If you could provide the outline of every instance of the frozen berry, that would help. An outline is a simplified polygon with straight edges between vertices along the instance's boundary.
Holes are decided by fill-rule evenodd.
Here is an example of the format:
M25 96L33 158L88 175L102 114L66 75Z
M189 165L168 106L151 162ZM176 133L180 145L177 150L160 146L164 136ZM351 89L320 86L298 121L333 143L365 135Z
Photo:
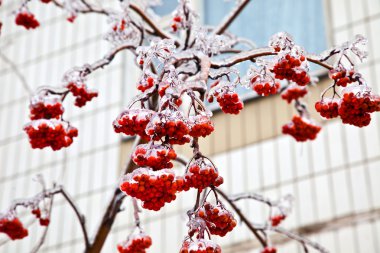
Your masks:
M38 21L33 14L27 11L20 11L16 16L15 23L20 26L24 26L27 29L34 29L38 27L40 25Z
M9 219L5 217L0 219L0 233L4 233L7 234L10 239L13 240L23 239L24 237L28 236L28 230L26 229L18 218L13 218Z
M317 125L316 125L310 121L299 116L294 116L291 122L283 126L282 129L283 134L289 134L299 142L303 142L309 140L314 140L321 129L321 127Z

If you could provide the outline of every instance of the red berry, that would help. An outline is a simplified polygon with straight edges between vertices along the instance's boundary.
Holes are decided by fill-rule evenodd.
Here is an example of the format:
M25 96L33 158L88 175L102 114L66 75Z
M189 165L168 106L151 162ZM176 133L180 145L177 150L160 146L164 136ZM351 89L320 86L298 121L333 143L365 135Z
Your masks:
M24 237L28 236L28 231L23 225L19 219L15 218L9 219L5 217L0 219L0 233L3 233L7 234L10 239L13 240L23 239Z
M151 118L154 113L153 111L145 109L130 109L121 113L113 123L114 129L116 133L123 133L131 136L138 135L145 140L149 140L151 138L145 133L146 127L150 121Z
M282 215L276 215L272 217L271 218L271 223L273 227L278 226L286 217L287 216L280 214Z
M66 86L76 99L75 100L75 105L79 107L83 107L86 103L92 100L93 98L98 96L98 92L89 90L85 84L82 84L70 83Z
M51 2L53 0L40 0L41 2L46 4Z
M41 218L41 212L39 208L35 209L34 208L31 212L32 214L36 216L36 218L39 218L37 219Z
M261 252L262 253L276 253L277 251L277 249L273 247L268 247L264 248Z
M152 245L152 241L151 237L143 233L138 234L129 236L127 240L123 242L118 244L117 247L119 253L146 253L146 249L147 249Z
M50 222L50 219L48 218L40 218L39 221L40 225L43 226L48 226Z
M155 80L151 77L148 77L147 79L142 82L138 84L137 89L143 92L149 89L154 86L154 84Z
M175 152L171 147L162 145L142 144L137 146L132 156L133 162L137 165L141 167L150 167L154 170L159 170L165 168L172 168L173 164L170 160L174 160L177 156Z
M76 20L77 16L74 14L71 15L66 18L66 19L68 22L72 23Z
M309 140L314 140L321 129L321 127L317 125L314 124L308 120L305 119L299 116L294 116L291 122L283 126L282 129L283 134L288 134L295 138L297 142L303 142Z
M237 224L237 222L233 216L232 213L225 209L223 205L219 204L216 207L208 202L205 202L203 207L198 211L198 216L202 218L205 222L211 234L222 236L225 236L228 232L232 231Z
M15 23L20 26L24 26L27 29L33 29L37 28L40 24L39 24L38 20L36 20L34 15L31 13L27 11L20 11L16 16Z
M211 163L211 162L204 158L199 158L190 164L188 170L184 175L186 182L189 187L195 188L201 191L202 190L212 185L217 186L221 185L223 182L223 178L219 175L217 170Z
M281 94L281 98L285 100L289 103L290 103L294 100L296 100L305 96L307 93L308 92L306 87L301 87L297 85L289 85Z
M175 16L173 19L174 22L181 22L182 20L183 19L179 16Z
M60 150L61 148L70 146L73 142L73 138L77 136L78 133L76 128L67 125L67 123L62 121L53 119L49 120L43 119L35 120L29 123L24 127L24 131L28 134L30 145L34 148L42 149L46 147L50 147L54 150Z

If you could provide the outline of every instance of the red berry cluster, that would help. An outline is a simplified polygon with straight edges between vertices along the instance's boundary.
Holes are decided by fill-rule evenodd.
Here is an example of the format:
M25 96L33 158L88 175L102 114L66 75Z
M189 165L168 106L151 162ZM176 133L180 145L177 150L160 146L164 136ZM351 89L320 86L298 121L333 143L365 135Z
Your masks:
M138 234L129 236L127 240L117 245L118 252L121 253L146 253L146 249L147 249L152 245L152 241L151 237L143 233Z
M301 87L297 85L291 85L285 89L281 94L281 98L285 100L289 103L290 103L294 100L296 100L305 96L308 92L306 87Z
M189 118L190 130L189 134L193 137L205 137L209 135L214 131L214 127L213 123L210 118L210 117L204 114L197 114L199 115L191 116Z
M330 71L329 74L332 79L335 80L337 86L345 87L349 84L353 83L355 80L353 76L354 76L355 72L354 70L347 70L343 68L338 68Z
M8 235L8 237L12 240L22 239L27 236L28 236L28 230L26 229L18 218L9 219L7 218L3 218L1 219L0 220L0 233L4 233Z
M226 235L228 232L232 231L237 224L237 222L233 216L232 213L227 210L221 205L215 206L208 202L206 202L202 208L198 212L198 216L205 220L207 226L211 234L218 235L222 237Z
M275 74L275 78L282 80L286 79L287 80L292 81L296 83L301 86L303 86L307 85L310 81L310 77L301 65L307 59L303 56L297 57L297 58L288 54L286 56L278 61L271 71Z
M184 176L186 181L186 184L190 187L195 188L201 191L202 190L212 185L217 187L223 183L223 179L218 173L217 169L208 161L203 158L200 158L191 163L187 171Z
M278 226L284 219L285 221L286 216L282 214L277 215L273 216L271 218L271 224L273 227Z
M113 123L114 129L116 133L123 133L131 136L138 135L142 138L146 140L150 139L148 135L147 135L145 131L148 124L154 112L150 110L144 109L131 109L125 111L121 113Z
M40 25L38 21L33 14L27 11L20 11L16 16L15 23L20 26L24 26L27 29L34 29L38 27Z
M244 105L240 99L237 93L231 88L227 86L226 86L218 90L216 90L208 99L210 103L213 102L213 97L215 96L219 105L224 113L233 114L239 114L242 109L243 109Z
M137 87L137 89L143 92L149 89L154 86L154 82L155 82L153 78L152 77L148 77L147 79L142 82L139 83Z
M172 21L173 21L171 27L173 31L173 32L177 32L180 27L182 27L182 18L179 16L175 16Z
M38 219L41 226L48 226L50 223L50 219L47 217L42 217L41 212L42 211L38 208L31 210L32 215L33 214Z
M187 121L182 112L178 111L173 111L169 109L164 110L155 114L146 128L146 133L151 136L151 139L157 141L162 139L160 138L165 138L171 144L177 144L181 145L189 142L190 138L187 136L189 133L189 129Z
M253 88L259 96L268 96L272 94L276 94L279 88L280 88L280 84L278 82L272 83L270 81L268 82L256 82L253 84Z
M51 2L53 0L40 0L41 2L46 4Z
M126 21L125 19L121 19L120 22L119 22L113 26L113 31L117 32L118 31L124 31L126 27Z
M329 119L335 118L339 116L338 109L339 111L339 103L341 103L337 100L329 99L322 99L321 101L317 101L315 104L315 108L318 113L323 117Z
M276 253L277 251L277 249L273 247L266 247L260 252L263 253Z
M295 138L297 142L303 142L309 140L314 140L321 129L321 127L317 125L316 125L309 121L299 116L293 116L292 122L285 124L282 128L283 135L284 134L288 134Z
M64 147L67 147L71 145L74 137L77 137L78 133L77 129L73 127L69 126L65 126L65 122L53 119L53 120L40 119L31 122L24 127L24 131L28 134L30 145L31 143L32 148L37 148L41 149L46 147L50 147L54 150L59 150Z
M169 203L176 199L176 193L183 190L189 190L182 177L176 177L174 171L169 169L163 169L156 172L144 167L135 170L131 173L127 174L122 181L120 188L127 195L134 197L143 201L143 208L156 211L160 210L166 203Z
M89 90L85 84L68 83L67 87L72 94L76 97L75 101L75 105L79 107L83 107L86 103L92 100L93 98L98 96L98 92Z
M340 106L338 111L343 123L361 127L369 125L370 121L371 121L371 117L370 113L377 111L380 111L380 98L376 96L371 95L370 92L366 91L362 92L357 92L352 91L344 93Z
M43 119L59 119L62 114L63 114L64 110L61 100L57 97L53 97L45 96L44 97L36 96L31 99L31 102L29 106L30 110L30 119L32 120Z
M204 239L199 239L195 241L187 241L183 242L183 244L180 250L180 253L221 253L221 247L217 244L212 241Z
M142 144L137 146L132 156L133 162L137 165L141 167L150 167L154 170L159 170L165 168L172 168L173 164L170 160L174 160L177 156L175 151L171 147L162 145Z

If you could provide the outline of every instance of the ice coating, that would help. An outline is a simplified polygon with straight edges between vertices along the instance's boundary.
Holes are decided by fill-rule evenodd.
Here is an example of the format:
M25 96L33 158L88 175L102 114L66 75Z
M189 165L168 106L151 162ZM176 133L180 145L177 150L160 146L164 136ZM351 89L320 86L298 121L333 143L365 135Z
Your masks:
M172 168L173 164L170 160L174 160L177 156L174 150L170 146L166 145L157 145L151 143L147 144L141 144L137 146L132 155L133 160L136 165L144 167L145 166L150 167L155 170L166 168Z
M194 241L190 240L184 242L181 249L180 248L180 253L221 253L221 247L213 241L205 239L199 239Z

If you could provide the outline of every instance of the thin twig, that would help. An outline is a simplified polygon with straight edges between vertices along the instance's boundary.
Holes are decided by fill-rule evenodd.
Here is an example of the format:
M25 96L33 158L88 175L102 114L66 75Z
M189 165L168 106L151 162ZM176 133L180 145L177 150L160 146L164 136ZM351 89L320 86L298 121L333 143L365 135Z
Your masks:
M7 57L7 56L0 52L0 57L8 64L19 79L20 80L23 87L28 94L31 95L33 92L30 86L27 82L24 76L20 71L15 63Z
M235 7L231 12L219 26L215 29L214 33L219 35L224 33L232 23L239 15L248 4L251 1L249 0L242 0L240 4Z
M165 33L162 29L157 26L154 21L149 18L144 11L140 9L137 5L131 3L130 5L129 5L132 10L136 13L152 28L154 32L153 34L164 39L172 39L174 40L176 45L179 46L180 44L177 40L173 38L169 35Z
M257 224L252 225L258 230L263 230L261 231L269 230L277 233L297 241L304 247L306 245L319 251L322 253L329 253L329 251L321 245L306 238L292 232L280 227L266 226L259 225Z
M44 229L43 233L38 243L31 251L31 253L37 253L40 249L44 243L46 239L47 233L50 226L50 222ZM51 221L51 216L53 207L54 199L54 195L50 197L49 208L48 217Z
M72 198L61 185L61 189L60 191L65 199L66 199L74 211L80 223L85 243L86 250L87 249L88 249L90 245L90 241L88 235L87 229L86 228L85 219L84 215L80 213L79 209Z
M217 69L226 67L230 67L242 62L247 61L249 61L260 57L267 56L275 55L277 54L272 48L268 47L263 47L265 48L259 48L239 53L231 57L218 62L211 62L211 68ZM333 66L330 65L324 62L323 62L316 56L309 55L306 58L308 61L319 65L329 70L333 69Z
M259 234L257 229L253 226L246 216L242 213L238 206L228 197L226 193L225 193L221 190L217 188L215 188L215 191L223 197L229 204L240 218L242 222L246 224L246 225L249 229L259 241L263 247L267 247L267 243L265 239Z

